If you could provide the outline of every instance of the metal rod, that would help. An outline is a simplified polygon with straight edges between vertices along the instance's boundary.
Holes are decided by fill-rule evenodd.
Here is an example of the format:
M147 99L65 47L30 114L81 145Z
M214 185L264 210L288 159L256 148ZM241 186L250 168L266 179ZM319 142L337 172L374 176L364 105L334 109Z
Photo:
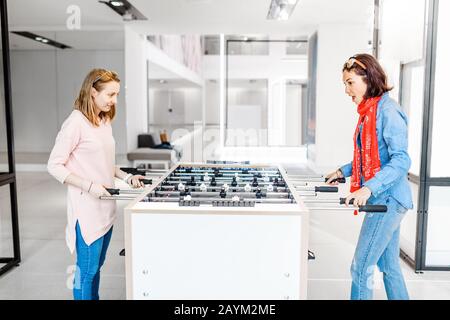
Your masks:
M235 186L229 186L229 188L227 192L234 192L245 191L245 187ZM177 191L179 190L175 190L176 185L162 185L161 188L167 190ZM220 190L224 186L206 186L206 191ZM274 186L274 192L288 192L288 188L284 187L278 187ZM185 186L191 191L203 191L200 187L196 186ZM255 192L260 187L251 187L251 191Z
M271 203L286 204L295 203L294 199L267 199L245 198L240 198L239 201L252 201L256 203L263 203L267 204ZM151 198L147 198L148 202L178 202L181 200L186 200L183 198L167 198L149 197ZM192 200L198 201L202 204L208 203L212 203L214 201L222 201L226 200L228 201L232 199L230 198L225 198L227 199L219 198L192 198Z
M304 182L306 183L293 183L295 188L300 187L308 186L308 183Z
M312 191L316 192L333 193L337 193L338 191L338 187L330 186L313 186L311 187L300 187L301 188L300 190L298 186L297 188L296 186L296 190L301 191Z
M136 198L131 196L113 195L115 196L101 196L100 199L103 200L133 200Z
M356 210L360 212L368 212L370 211L366 211L361 207L348 207L344 206L340 207L333 207L329 206L331 207L308 207L308 210L313 211L354 211ZM381 211L375 211L378 212L387 212L383 210Z
M119 194L140 194L145 190L142 188L138 188L140 189L120 189Z
M159 177L163 176L163 174L155 173L151 173L145 172L145 176L154 177Z
M188 170L180 168L177 169L173 172L181 172L185 173L196 172L212 172L216 171L223 172L245 172L257 172L255 173L264 172L278 172L280 171L276 168L270 168L266 169L266 168L262 169L248 168L242 167L244 168L193 168Z
M312 192L306 191L308 192L296 192L298 196L299 195L301 198L308 197L317 197L317 193L316 192Z
M202 197L200 196L207 197L220 197L220 192L189 192L188 194L193 197L197 196ZM289 197L290 193L286 192L274 192L272 193L268 192L262 194L266 195L261 197L268 198L285 198ZM256 192L227 192L225 197L230 197L237 196L241 197L245 196L250 197L256 197ZM182 194L178 191L156 191L153 193L157 196L161 196L163 197L165 196L178 197Z
M212 180L212 178L214 178L216 182L217 181L233 181L234 177L230 176L231 177L209 177L209 181L198 179L197 180L195 176L188 176L184 177L176 176L175 176L168 177L168 180L177 181L191 181L192 177L194 177L194 181L198 181L207 182ZM242 178L236 179L237 182L242 181L247 181L252 182L256 178L256 181L261 182L271 182L269 181L271 180L267 181L268 180L263 178L252 177L250 178ZM276 179L281 182L284 181L281 177Z
M327 211L325 210L331 211L329 210L336 211L346 211L350 210L354 211L359 209L355 207L333 207L329 206L331 207L308 207L309 210L313 211L317 210L318 211Z
M305 203L330 203L334 204L339 203L339 200L333 199L306 199L302 201Z
M318 174L310 175L294 175L288 174L288 177L291 179L299 178L300 179L320 178L324 178L326 176L322 175L316 175Z
M385 205L367 204L362 206L354 207L347 207L346 205L346 209L359 210L359 211L372 212L387 212L387 206ZM343 205L345 204L346 198L339 198L337 199L322 199L308 200L304 200L305 203L329 203ZM349 200L349 204L353 205L354 201L354 199ZM313 208L318 208L316 207L310 207Z
M212 175L207 175L210 179L213 177L217 179L223 178L224 179L231 179L235 177L241 179L252 179L256 177L256 178L261 179L268 179L272 178L273 179L275 178L282 179L282 175L260 175L262 176L256 175L242 175L226 174L218 175L210 174ZM205 177L207 176L205 175L200 173L200 174L195 173L187 174L183 174L173 173L175 174L171 174L171 177L187 178L194 177Z
M218 186L212 186L210 185L211 181L195 181L195 186L191 187L199 186L203 183L208 186L219 188L223 186L224 183L227 183L230 188L240 187L245 185L248 184L252 187L252 181L249 181L249 183L237 183L236 187L231 185L231 181L216 181L217 185ZM166 180L163 182L166 186L167 184L172 185L177 185L181 183L186 187L190 187L190 181L178 180ZM274 185L272 186L277 187L279 187L273 183L275 182L258 182L258 186ZM286 183L282 182L280 183L284 184Z

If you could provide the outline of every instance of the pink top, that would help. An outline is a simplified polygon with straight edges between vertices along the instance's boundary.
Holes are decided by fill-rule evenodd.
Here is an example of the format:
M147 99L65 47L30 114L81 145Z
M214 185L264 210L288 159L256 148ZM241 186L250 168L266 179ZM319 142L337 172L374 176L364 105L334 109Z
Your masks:
M58 134L47 164L48 172L63 184L66 178L72 173L85 180L104 185L105 187L114 188L115 164L115 141L112 135L112 128L109 121L104 121L97 127L91 124L89 120L78 110L74 110L62 125L61 129ZM75 251L75 242L76 238L75 227L78 220L84 241L89 245L109 231L116 217L116 201L98 199L77 187L68 184L67 203L67 212L68 222L66 230L66 241L71 253Z

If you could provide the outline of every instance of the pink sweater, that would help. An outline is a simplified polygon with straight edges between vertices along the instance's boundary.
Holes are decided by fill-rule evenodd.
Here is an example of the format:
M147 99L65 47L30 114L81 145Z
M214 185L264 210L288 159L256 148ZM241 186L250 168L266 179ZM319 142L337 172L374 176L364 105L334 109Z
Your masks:
M109 122L102 122L99 127L93 126L85 116L79 110L74 110L63 124L56 138L55 144L49 158L47 167L49 173L62 183L72 173L86 180L112 188L114 187L115 165L115 141L112 135L112 128ZM84 241L89 245L109 231L116 217L116 201L98 199L77 187L68 184L67 201L67 212L68 222L66 230L66 241L71 253L74 252L76 238L75 227L78 220Z

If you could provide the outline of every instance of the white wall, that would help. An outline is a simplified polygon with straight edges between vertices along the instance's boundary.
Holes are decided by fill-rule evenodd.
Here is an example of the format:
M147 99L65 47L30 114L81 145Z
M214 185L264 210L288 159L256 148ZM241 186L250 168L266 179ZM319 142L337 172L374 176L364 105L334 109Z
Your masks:
M302 121L302 87L299 85L287 85L286 88L286 146L299 146L301 143Z
M150 89L151 104L149 110L149 119L152 124L164 125L168 124L173 125L194 125L194 121L202 121L202 93L200 89L192 88L186 88L184 89L173 89L169 90L161 89ZM168 112L169 105L173 109L172 113Z
M218 81L214 83L206 79L205 84L205 119L206 125L214 124L215 125L219 125L220 121L220 93Z
M125 26L125 78L126 82L125 99L127 107L126 112L127 152L137 148L137 138L139 134L148 132L147 99L148 92L147 87L147 57L146 46L148 42L145 37L137 33L129 26Z
M55 138L61 124L59 114L62 107L58 105L57 79L59 70L56 70L57 62L57 53L50 51L11 51L11 76L12 102L14 125L14 139L16 152L50 152L54 144Z
M391 97L398 98L399 93L400 73L400 64L421 60L424 56L424 36L425 29L424 25L426 10L426 0L383 0L380 23L380 38L381 42L380 46L379 55L380 60L387 73L389 82L395 87L391 93ZM403 9L408 7L408 11ZM397 13L402 12L402 14Z
M123 51L81 50L58 50L54 51L40 50L11 50L11 59L12 103L13 107L15 152L38 152L49 153L53 146L56 135L62 123L72 110L74 102L85 76L91 68L100 67L117 71L122 81L122 92L123 90L124 66ZM113 131L116 141L116 153L125 153L126 149L124 99L122 94L118 101L117 115L113 123Z
M253 89L247 88L232 88L228 87L228 106L256 106L258 111L258 115L255 115L259 120L255 126L248 124L246 126L240 127L245 129L252 128L256 128L267 129L267 88L257 88ZM253 116L253 113L242 113L237 117L241 117L245 119ZM228 117L234 116L230 114L233 111L229 111ZM230 127L230 124L227 126Z
M311 164L318 172L326 172L352 160L353 150L353 135L357 119L356 106L344 92L345 88L342 81L342 66L347 59L357 53L371 53L368 43L371 36L365 25L331 25L321 25L318 30L317 100L316 121L316 143L315 148L316 162Z

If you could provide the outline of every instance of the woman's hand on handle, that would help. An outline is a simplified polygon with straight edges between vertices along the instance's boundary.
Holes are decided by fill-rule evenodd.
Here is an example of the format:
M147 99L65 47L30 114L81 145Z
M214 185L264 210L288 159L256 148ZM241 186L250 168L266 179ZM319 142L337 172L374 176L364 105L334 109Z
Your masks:
M331 185L337 185L340 183L336 181L335 180L339 178L343 178L344 177L340 169L337 169L337 170L330 173L325 177L326 180L326 184Z
M141 175L133 175L128 179L127 183L134 188L136 188L145 187L144 183L140 180L142 179L146 179L146 177Z
M134 188L145 187L145 184L141 181L140 180L142 179L146 179L146 177L141 175L133 175L128 178L127 179L128 174L120 169L120 168L116 166L115 172L115 176L120 179L124 181L129 185Z
M100 198L102 196L111 196L111 194L107 191L103 185L99 184L93 183L88 190L89 194L90 194L96 198Z
M111 196L107 190L101 184L97 184L91 181L83 179L78 176L74 174L71 174L65 178L64 182L65 184L69 184L78 188L79 188L87 193L88 193L97 198L101 196Z
M367 200L370 198L371 194L371 190L367 187L366 188L365 186L360 189L352 193L346 197L346 201L345 202L346 206L348 206L351 199L354 199L353 206L357 207L362 206L367 204Z

